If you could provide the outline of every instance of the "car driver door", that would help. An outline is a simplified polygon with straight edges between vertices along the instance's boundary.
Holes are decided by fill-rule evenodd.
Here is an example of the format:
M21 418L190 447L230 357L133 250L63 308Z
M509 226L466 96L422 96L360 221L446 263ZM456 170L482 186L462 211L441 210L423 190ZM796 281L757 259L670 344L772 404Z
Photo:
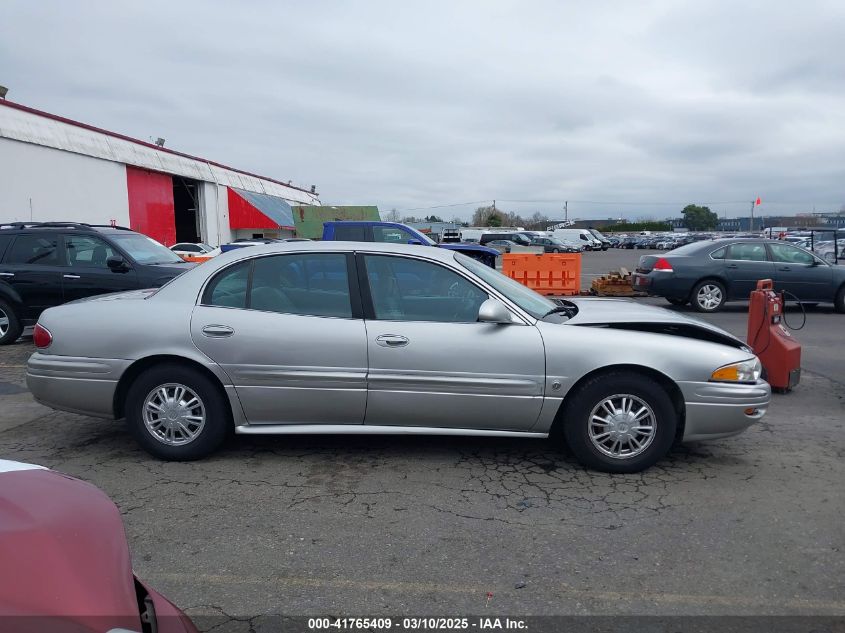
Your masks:
M468 278L441 264L404 255L358 254L365 310L369 361L367 410L364 424L393 426L446 427L470 429L529 430L539 417L544 394L545 366L544 346L537 328L524 323L498 324L477 321L480 304L489 298L487 293Z

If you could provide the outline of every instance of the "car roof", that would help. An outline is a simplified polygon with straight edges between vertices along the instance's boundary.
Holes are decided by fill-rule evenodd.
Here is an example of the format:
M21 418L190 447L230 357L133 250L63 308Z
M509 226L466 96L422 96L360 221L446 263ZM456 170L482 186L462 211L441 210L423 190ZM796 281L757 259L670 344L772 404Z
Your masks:
M94 225L82 223L66 222L57 221L51 222L27 222L18 221L6 223L0 222L0 231L17 232L32 231L39 232L43 231L47 232L58 231L76 231L82 233L98 233L111 234L136 233L127 227L106 225Z
M294 252L362 252L407 254L420 256L441 261L451 261L453 257L453 251L435 246L420 245L393 244L381 242L330 241L321 241L284 242L265 244L234 249L219 257L227 257L231 261L260 254L268 254ZM240 255L233 258L233 254Z

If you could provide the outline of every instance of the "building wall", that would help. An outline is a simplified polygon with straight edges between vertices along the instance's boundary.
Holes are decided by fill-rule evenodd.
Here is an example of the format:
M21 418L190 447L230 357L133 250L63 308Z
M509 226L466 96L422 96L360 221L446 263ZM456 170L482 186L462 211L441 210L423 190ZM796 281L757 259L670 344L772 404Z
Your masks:
M74 221L95 224L109 224L112 219L122 226L129 226L129 213L126 168L121 164L0 137L0 221Z
M380 221L380 215L376 206L293 206L293 214L297 237L320 239L323 233L323 223L327 221L345 221L349 220L366 221Z

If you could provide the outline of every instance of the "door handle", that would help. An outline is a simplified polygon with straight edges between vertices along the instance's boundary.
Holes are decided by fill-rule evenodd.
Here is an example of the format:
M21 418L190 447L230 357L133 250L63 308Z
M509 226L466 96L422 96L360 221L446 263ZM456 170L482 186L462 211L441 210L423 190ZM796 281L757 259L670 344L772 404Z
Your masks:
M232 336L234 333L234 329L228 326L222 325L208 325L204 327L201 330L204 336L215 338L220 338Z
M80 279L80 276L78 275L69 274L65 274L64 273L63 278L68 279Z
M778 268L778 271L790 271L791 269L791 267L787 266L782 267Z
M396 347L403 347L409 345L409 341L406 337L399 335L385 334L377 337L376 342L378 345L391 348Z
M0 277L14 277L15 275L15 273L7 272L0 272Z
M738 265L734 264L730 264L726 266L729 269L737 269L738 267Z

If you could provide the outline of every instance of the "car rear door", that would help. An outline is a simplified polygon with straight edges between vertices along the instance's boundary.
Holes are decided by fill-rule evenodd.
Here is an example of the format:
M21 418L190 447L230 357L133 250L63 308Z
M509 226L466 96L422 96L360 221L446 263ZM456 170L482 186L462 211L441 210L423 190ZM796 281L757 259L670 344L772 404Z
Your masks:
M786 291L805 301L832 301L835 294L836 289L832 287L832 271L830 266L818 259L808 252L787 243L769 243L768 247L774 264L774 279L775 289Z
M234 264L217 273L208 283L192 316L191 333L195 345L224 369L232 380L250 424L359 424L363 422L366 400L367 345L356 276L348 273L355 268L352 254L320 252L269 255Z
M112 270L106 264L108 257L122 254L100 237L88 234L64 234L64 241L68 265L62 274L63 297L65 302L96 295L135 289L139 286L137 272L130 267L119 270Z
M359 254L359 270L365 273L361 280L367 318L367 349L369 358L368 397L365 425L441 427L472 429L529 430L538 418L543 400L545 376L545 355L543 343L537 328L526 324L503 325L477 322L478 308L489 295L468 278L441 264L408 256L380 254Z
M728 246L724 263L724 274L728 284L728 296L732 299L748 299L751 291L755 289L758 279L774 279L774 264L770 261L766 247L763 242L738 242Z
M45 231L34 231L30 233L18 233L7 249L0 268L0 276L20 298L23 305L23 319L35 320L44 309L63 303L61 274L65 269L65 255L61 234Z

